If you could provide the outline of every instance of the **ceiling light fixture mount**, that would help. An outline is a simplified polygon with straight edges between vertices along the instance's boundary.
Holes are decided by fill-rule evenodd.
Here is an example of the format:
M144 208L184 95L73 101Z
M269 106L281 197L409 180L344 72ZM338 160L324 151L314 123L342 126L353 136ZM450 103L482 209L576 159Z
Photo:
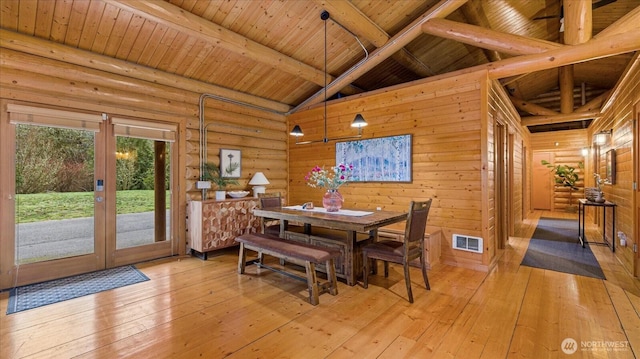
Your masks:
M304 141L300 142L298 139L304 135L303 131L299 125L295 125L289 135L296 137L296 144L306 144L322 142L325 143L332 141L356 138L362 138L362 128L368 125L368 124L364 118L360 113L357 113L350 126L358 129L358 134L353 136L348 136L336 138L328 138L327 135L327 20L331 18L329 12L325 10L321 13L320 17L324 22L324 86L323 90L324 94L324 136L322 140ZM369 56L366 49L355 35L334 20L334 22L351 34L352 34L364 49L366 56Z

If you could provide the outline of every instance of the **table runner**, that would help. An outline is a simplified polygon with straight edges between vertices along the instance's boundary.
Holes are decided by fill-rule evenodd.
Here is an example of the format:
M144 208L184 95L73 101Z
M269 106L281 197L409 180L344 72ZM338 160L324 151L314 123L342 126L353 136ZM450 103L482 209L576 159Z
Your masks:
M311 209L304 208L300 205L296 205L292 206L287 206L282 208L289 209L298 210L312 212L318 212L330 214L336 214L348 216L363 216L372 214L373 212L342 209L336 212L327 212L325 208L321 207L315 207Z

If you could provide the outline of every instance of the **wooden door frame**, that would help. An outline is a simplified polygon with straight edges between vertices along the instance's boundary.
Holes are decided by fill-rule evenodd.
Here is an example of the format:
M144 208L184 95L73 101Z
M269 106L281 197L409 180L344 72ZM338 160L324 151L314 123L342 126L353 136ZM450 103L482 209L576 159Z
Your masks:
M104 224L94 215L94 252L88 254L58 259L51 261L38 262L21 265L16 264L15 256L16 250L15 225L15 150L15 126L10 123L7 107L9 103L32 105L18 101L0 100L0 138L4 139L0 149L0 170L3 174L0 178L0 196L2 200L0 205L3 212L0 218L0 230L3 234L0 238L0 290L13 287L103 269L105 260L105 251L104 236L95 232L105 232L99 228ZM94 158L96 162L94 166L94 173L97 178L105 168L100 165L99 157L104 155L104 136L95 136L94 146L95 150ZM100 203L96 200L96 192L94 192L94 213L100 210L100 206L104 207L104 202ZM105 124L101 122L99 134L105 130Z
M508 200L507 191L507 165L508 161L507 154L507 141L508 129L506 124L498 118L496 118L494 129L494 157L495 169L494 167L495 214L494 218L497 249L505 249L509 236L509 220L506 219L509 207L506 202Z
M507 242L509 237L515 235L515 217L513 209L514 207L514 191L515 187L514 182L514 178L515 174L514 169L515 135L507 131L506 135L507 137L507 164L506 173L507 179L506 194L507 200L506 204L507 216Z
M635 253L634 258L634 271L633 275L640 278L640 220L638 219L640 216L640 100L634 104L633 119L633 139L634 143L632 147L633 173L634 174L633 183L634 188L632 192L632 213L634 213L633 220L635 223L631 225L633 226L634 233L632 234L634 239L634 248L632 249Z
M184 188L182 177L185 171L179 168L183 161L179 155L184 148L179 135L181 126L177 126L177 137L171 148L171 171L170 175L172 191L171 202L171 235L170 240L141 247L115 250L115 226L115 220L107 219L105 215L94 215L94 252L90 254L41 262L19 265L15 263L16 244L15 231L15 126L10 124L7 103L27 104L19 101L0 100L0 138L11 139L0 143L0 181L0 204L2 211L0 218L0 230L3 234L0 240L0 289L4 289L57 278L128 264L140 262L165 256L183 254L185 246L180 239L185 230L184 219L185 212L181 203L180 188ZM95 179L105 179L105 189L102 193L94 191L94 213L107 213L107 197L112 190L115 199L115 185L109 190L110 185L115 183L115 174L108 175L107 153L115 153L115 146L108 145L107 136L112 137L112 128L103 121L100 125L100 135L95 136ZM107 236L112 236L113 241L107 241ZM98 201L98 196L105 197L102 201Z

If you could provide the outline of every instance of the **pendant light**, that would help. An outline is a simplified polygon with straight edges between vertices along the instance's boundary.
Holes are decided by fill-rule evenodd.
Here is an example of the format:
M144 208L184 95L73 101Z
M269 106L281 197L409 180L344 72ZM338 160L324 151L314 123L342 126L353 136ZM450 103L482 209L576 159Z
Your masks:
M299 142L298 139L304 135L303 131L299 125L295 125L289 135L296 137L296 144L307 144L321 142L325 143L332 141L354 138L362 138L362 128L368 125L368 124L362 115L358 112L350 126L358 129L358 135L335 138L328 138L327 135L327 21L330 17L329 12L323 11L320 17L324 22L324 90L323 88L324 96L324 138L321 140L307 141ZM344 27L336 22L340 26L344 29ZM366 54L366 48L364 48Z

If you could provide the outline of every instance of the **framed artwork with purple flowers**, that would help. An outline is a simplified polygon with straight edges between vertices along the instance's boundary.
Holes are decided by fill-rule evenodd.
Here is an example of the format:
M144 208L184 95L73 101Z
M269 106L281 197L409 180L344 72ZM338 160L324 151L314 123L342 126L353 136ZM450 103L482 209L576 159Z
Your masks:
M342 163L354 165L349 178L349 182L412 182L412 138L410 134L402 135L376 138L363 140L340 142L336 142L336 163Z

